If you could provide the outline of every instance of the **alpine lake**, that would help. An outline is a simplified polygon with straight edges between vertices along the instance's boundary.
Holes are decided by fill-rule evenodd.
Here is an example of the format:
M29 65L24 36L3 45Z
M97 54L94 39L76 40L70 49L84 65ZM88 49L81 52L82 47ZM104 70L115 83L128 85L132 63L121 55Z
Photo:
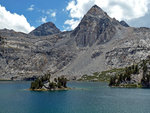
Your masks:
M67 86L73 89L69 90L61 91L31 91L27 89L30 87L30 82L16 81L0 81L0 113L150 113L150 89L138 88L112 88L108 86L108 83L104 82L68 82Z

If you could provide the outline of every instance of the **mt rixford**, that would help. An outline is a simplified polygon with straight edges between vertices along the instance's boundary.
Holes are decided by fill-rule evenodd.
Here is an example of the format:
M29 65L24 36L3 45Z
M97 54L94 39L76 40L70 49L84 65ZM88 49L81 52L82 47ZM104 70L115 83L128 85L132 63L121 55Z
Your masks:
M146 58L150 53L150 28L137 28L129 27L127 23L123 21L120 22L113 18L110 18L102 9L95 5L91 8L83 18L78 26L74 30L65 32L61 32L53 23L49 22L42 25L37 28L29 34L25 34L20 32L16 32L12 30L8 30L6 29L0 30L0 79L15 79L22 80L43 75L43 73L51 73L56 76L62 75L66 75L68 77L73 78L74 76L79 77L84 74L91 74L95 72L100 72L112 68L124 67L133 63L139 62L141 60Z

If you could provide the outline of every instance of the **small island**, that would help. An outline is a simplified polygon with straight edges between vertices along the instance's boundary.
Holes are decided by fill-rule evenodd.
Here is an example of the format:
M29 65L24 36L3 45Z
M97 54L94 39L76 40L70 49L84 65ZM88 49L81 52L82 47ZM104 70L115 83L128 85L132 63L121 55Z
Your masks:
M49 91L62 90L66 90L71 89L67 87L67 80L68 82L67 78L66 78L63 76L56 78L51 78L51 75L49 74L45 74L45 75L36 79L35 81L31 82L30 90L35 91Z

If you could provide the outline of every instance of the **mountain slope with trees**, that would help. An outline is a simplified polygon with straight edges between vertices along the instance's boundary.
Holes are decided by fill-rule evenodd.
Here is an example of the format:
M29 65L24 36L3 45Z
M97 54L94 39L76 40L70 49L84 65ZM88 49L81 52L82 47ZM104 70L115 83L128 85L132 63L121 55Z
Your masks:
M110 78L110 82L109 84L110 86L121 87L139 87L150 88L150 56L148 56L146 60L142 60L142 61L135 65L134 64L131 66L125 68L124 71L118 74L116 74Z

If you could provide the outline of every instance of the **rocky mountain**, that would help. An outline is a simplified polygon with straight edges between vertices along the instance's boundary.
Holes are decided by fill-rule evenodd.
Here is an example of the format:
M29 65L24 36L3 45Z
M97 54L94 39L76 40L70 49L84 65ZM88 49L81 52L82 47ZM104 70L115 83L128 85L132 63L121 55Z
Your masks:
M150 51L149 47L150 39L150 28L139 28L127 27L126 25L122 24L114 18L109 17L102 9L95 5L89 10L83 18L78 26L74 30L67 32L61 32L51 23L46 23L42 25L30 33L26 34L8 30L0 30L0 63L0 79L29 79L34 78L48 72L56 76L66 75L69 78L81 77L84 73L89 75L95 72L100 72L105 70L119 67L123 67L127 66L144 59L148 56Z
M82 47L91 46L96 43L99 44L101 44L107 42L112 38L116 31L116 30L115 26L119 25L119 22L114 19L111 19L102 9L95 5L95 6L92 7L83 18L80 23L77 27L71 34L72 37L75 37L76 42L77 46Z
M27 34L21 32L17 32L13 30L3 29L1 29L0 32L0 36L3 37L27 37Z
M92 7L83 18L80 23L76 29L72 31L71 36L75 38L77 46L82 47L90 46L90 47L94 44L102 44L107 42L110 41L115 34L116 32L116 26L118 26L121 24L118 21L109 17L106 12L105 13L102 9L95 5L95 6Z
M48 23L45 23L38 27L34 30L29 33L29 34L37 36L45 36L54 34L59 33L60 33L60 30L55 26L56 25L51 22L46 22Z
M131 27L124 21L120 21L120 24L126 27Z

